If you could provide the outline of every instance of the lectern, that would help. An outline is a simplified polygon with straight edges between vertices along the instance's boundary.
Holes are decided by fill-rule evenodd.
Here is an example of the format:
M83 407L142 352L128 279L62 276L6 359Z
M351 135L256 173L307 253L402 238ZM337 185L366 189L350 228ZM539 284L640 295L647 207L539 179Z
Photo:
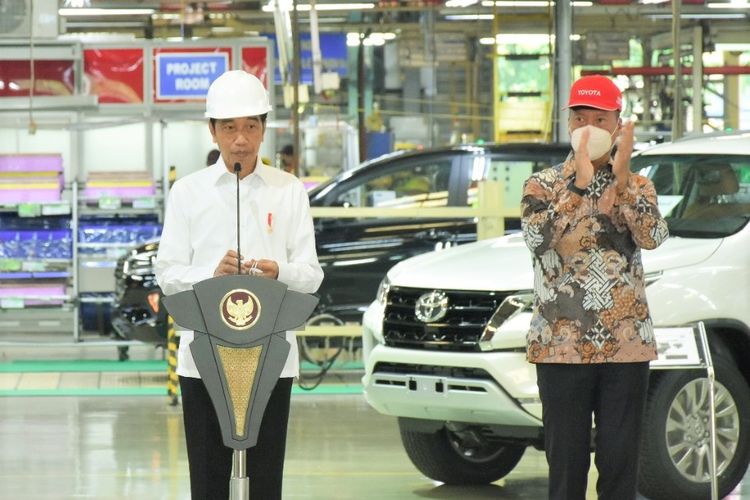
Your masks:
M286 285L278 281L249 275L229 275L207 279L195 284L192 289L165 297L162 302L179 327L196 331L190 347L195 363L208 391L219 420L224 444L233 449L233 471L230 483L230 496L232 500L245 500L249 498L249 480L246 476L246 450L257 443L259 429L267 403L285 364L290 348L285 338L285 332L303 325L313 311L319 300L315 296L289 290Z

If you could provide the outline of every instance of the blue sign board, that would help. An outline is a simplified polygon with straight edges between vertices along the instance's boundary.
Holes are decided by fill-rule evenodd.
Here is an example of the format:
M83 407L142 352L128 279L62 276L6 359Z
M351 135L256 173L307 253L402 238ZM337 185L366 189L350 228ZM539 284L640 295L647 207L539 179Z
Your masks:
M171 99L204 99L211 83L222 74L229 69L228 53L158 53L156 57L157 75L156 98L160 100Z
M337 72L341 78L347 77L347 56L346 33L320 33L319 35L322 67L324 72ZM311 33L300 33L300 44L301 66L300 83L305 84L313 84L312 51ZM264 34L273 41L275 46L276 64L274 81L277 85L282 83L280 73L278 67L278 46L276 43L276 36L273 34Z

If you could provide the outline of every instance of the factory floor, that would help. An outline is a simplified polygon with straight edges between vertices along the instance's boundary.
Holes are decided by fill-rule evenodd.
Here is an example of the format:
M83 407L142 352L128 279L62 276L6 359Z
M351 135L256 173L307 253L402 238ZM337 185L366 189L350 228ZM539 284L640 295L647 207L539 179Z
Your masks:
M177 500L190 499L180 402L166 395L163 357L158 351L132 348L129 361L118 362L110 347L44 349L0 347L0 499L114 499ZM431 481L414 468L402 447L395 418L379 415L364 401L356 370L330 373L315 391L293 390L284 485L284 499L464 499L545 499L547 484L546 464L543 453L530 448L510 475L493 484L480 487L452 487ZM750 499L750 475L727 499ZM594 499L596 471L592 468L587 499Z

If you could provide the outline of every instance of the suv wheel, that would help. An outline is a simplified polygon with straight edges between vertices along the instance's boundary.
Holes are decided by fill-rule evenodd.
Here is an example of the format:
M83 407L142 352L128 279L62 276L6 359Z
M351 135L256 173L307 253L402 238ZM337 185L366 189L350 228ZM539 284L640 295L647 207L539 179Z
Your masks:
M346 343L349 339L342 337L325 337L299 336L298 341L299 351L302 359L310 363L323 367L333 363L331 362L336 359L346 347ZM345 323L339 318L331 314L323 313L311 317L306 323L307 326L340 326Z
M472 439L467 440L458 433L453 432L444 427L435 433L424 433L408 430L399 419L400 435L407 454L417 469L431 479L453 485L487 484L496 481L511 472L523 456L526 447L521 445L509 445L481 439L481 434L471 433L473 439L480 435L480 440Z
M707 391L708 381L699 370L683 371L665 371L652 377L647 400L639 471L639 491L652 500L681 498L698 500L710 497L710 421ZM719 477L719 497L723 498L741 481L750 460L750 394L747 383L732 361L720 356L714 356L714 365L716 377L714 386L715 396L717 473Z

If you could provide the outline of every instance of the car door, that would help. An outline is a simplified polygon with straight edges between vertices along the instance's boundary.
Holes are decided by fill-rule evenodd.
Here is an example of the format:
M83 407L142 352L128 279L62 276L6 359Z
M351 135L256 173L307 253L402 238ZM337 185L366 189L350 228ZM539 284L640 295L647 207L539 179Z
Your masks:
M316 236L319 260L325 272L324 281L319 291L322 306L328 312L346 320L358 321L364 308L375 296L378 285L389 268L404 258L423 253L451 244L467 222L462 220L406 217L368 217L349 219L316 219ZM352 207L371 207L395 210L406 208L424 208L427 216L429 207L464 206L457 186L466 168L464 162L471 156L460 150L410 155L372 165L343 180L327 192L323 200L315 200L314 205Z

